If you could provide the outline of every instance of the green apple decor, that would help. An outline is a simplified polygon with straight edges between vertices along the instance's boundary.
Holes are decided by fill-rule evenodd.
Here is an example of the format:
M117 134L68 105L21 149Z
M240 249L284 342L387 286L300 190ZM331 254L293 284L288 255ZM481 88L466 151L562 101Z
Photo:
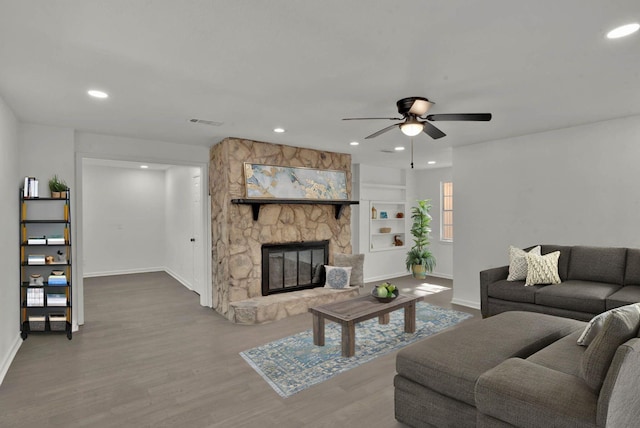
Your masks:
M406 261L406 269L412 272L414 278L422 279L426 278L426 272L432 272L436 264L435 258L429 250L428 247L430 243L429 238L431 217L429 213L431 208L430 199L418 200L418 205L411 208L413 223L411 229L414 241L414 245L407 254Z
M396 298L400 294L396 286L387 282L382 284L375 287L374 288L371 293L373 297L382 302L389 302Z

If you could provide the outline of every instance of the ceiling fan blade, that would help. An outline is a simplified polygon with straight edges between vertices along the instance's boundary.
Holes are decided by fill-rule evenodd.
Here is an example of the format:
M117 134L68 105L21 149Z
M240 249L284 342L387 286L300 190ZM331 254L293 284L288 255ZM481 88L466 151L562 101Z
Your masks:
M456 114L433 114L426 116L426 119L430 121L490 121L492 117L492 113L460 113Z
M423 126L423 132L427 134L434 139L438 139L443 137L447 135L446 134L436 127L428 122L422 122Z
M368 117L366 118L344 118L341 120L403 120L403 118L390 118L372 117Z
M393 124L374 133L366 137L365 138L365 139L369 139L374 138L384 133L389 131L394 128L399 126L399 124Z
M434 103L429 101L425 98L416 98L411 107L410 108L408 113L414 114L418 116L421 116L427 113L427 112Z

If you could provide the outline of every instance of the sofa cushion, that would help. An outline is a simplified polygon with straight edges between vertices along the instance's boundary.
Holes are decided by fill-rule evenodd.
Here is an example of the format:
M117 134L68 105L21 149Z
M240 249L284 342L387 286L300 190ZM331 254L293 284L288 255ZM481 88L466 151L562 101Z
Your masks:
M397 374L444 395L474 406L474 385L481 374L505 360L512 357L526 357L564 336L582 328L584 322L541 314L514 311L500 314L481 320L462 324L452 329L425 339L399 351L396 360Z
M624 285L640 285L640 249L633 249L629 248L631 249L627 249L627 254L625 272Z
M568 275L568 279L590 281L623 285L624 281L627 248L599 247L575 246L571 252Z
M597 407L598 397L579 377L559 372L523 359L512 358L483 374L479 379L475 389L477 411L512 425L503 424L497 426L576 428L596 427Z
M535 296L535 304L554 307L583 312L597 314L605 311L606 307L605 302L606 298L621 288L619 285L586 281L571 280L555 285L549 285L538 290Z
M640 302L640 286L633 285L629 285L623 287L618 291L607 297L606 302L606 306L607 310L626 305L635 303Z
M606 320L602 329L587 348L582 357L580 364L580 374L589 387L598 393L603 383L612 360L618 347L628 340L636 336L640 322L640 305L629 305L629 306L614 309L611 314Z
M527 275L525 285L528 286L542 284L559 284L561 281L558 272L558 261L560 254L559 250L542 256L539 256L528 252L526 256L527 264Z
M537 290L542 287L542 285L526 286L524 281L516 281L500 280L502 281L497 281L488 285L488 296L491 297L503 300L527 303L535 303L535 294Z
M509 274L507 278L508 281L516 281L525 280L527 276L527 261L526 257L527 251L511 246L510 245L509 255L510 261L509 270ZM540 246L537 246L528 251L533 254L541 255L540 250Z
M577 339L581 335L582 330L577 331L560 339L530 356L527 360L553 370L575 376L580 376L580 362L583 354L587 348L582 346L576 346Z
M560 256L558 262L558 273L560 277L561 281L567 280L568 276L569 263L572 247L570 246L548 245L541 245L541 254L543 255L551 253L556 251L560 251Z

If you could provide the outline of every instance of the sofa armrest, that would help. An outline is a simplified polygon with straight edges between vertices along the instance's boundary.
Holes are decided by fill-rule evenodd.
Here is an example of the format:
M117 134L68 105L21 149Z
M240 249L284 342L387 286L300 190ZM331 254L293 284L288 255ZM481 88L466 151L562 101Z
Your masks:
M485 270L480 272L481 303L481 307L482 317L485 318L489 316L488 309L488 286L492 283L501 280L507 279L509 271L509 266L503 266L501 267L493 268Z
M595 427L598 397L581 378L547 368L523 359L511 358L481 375L475 386L475 396L476 406L479 412L518 427L539 427L543 426L564 427Z

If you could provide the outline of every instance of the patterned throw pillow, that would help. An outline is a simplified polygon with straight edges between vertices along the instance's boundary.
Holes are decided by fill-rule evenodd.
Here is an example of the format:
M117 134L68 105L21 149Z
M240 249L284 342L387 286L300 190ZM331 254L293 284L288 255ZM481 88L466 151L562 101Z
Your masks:
M357 287L364 287L363 267L364 263L364 254L352 254L334 253L334 265L338 267L352 267L351 274L350 285Z
M507 281L516 281L525 280L527 276L527 263L526 256L527 252L521 249L511 246L510 247L509 255L510 259L509 272ZM529 253L541 256L541 246L536 246L529 251Z
M542 256L540 256L529 253L526 254L527 266L527 273L525 285L526 286L541 284L560 284L561 282L558 272L558 262L560 254L560 251L556 251Z
M330 288L341 289L348 288L350 283L351 267L337 267L333 266L325 265L326 281L325 288Z

